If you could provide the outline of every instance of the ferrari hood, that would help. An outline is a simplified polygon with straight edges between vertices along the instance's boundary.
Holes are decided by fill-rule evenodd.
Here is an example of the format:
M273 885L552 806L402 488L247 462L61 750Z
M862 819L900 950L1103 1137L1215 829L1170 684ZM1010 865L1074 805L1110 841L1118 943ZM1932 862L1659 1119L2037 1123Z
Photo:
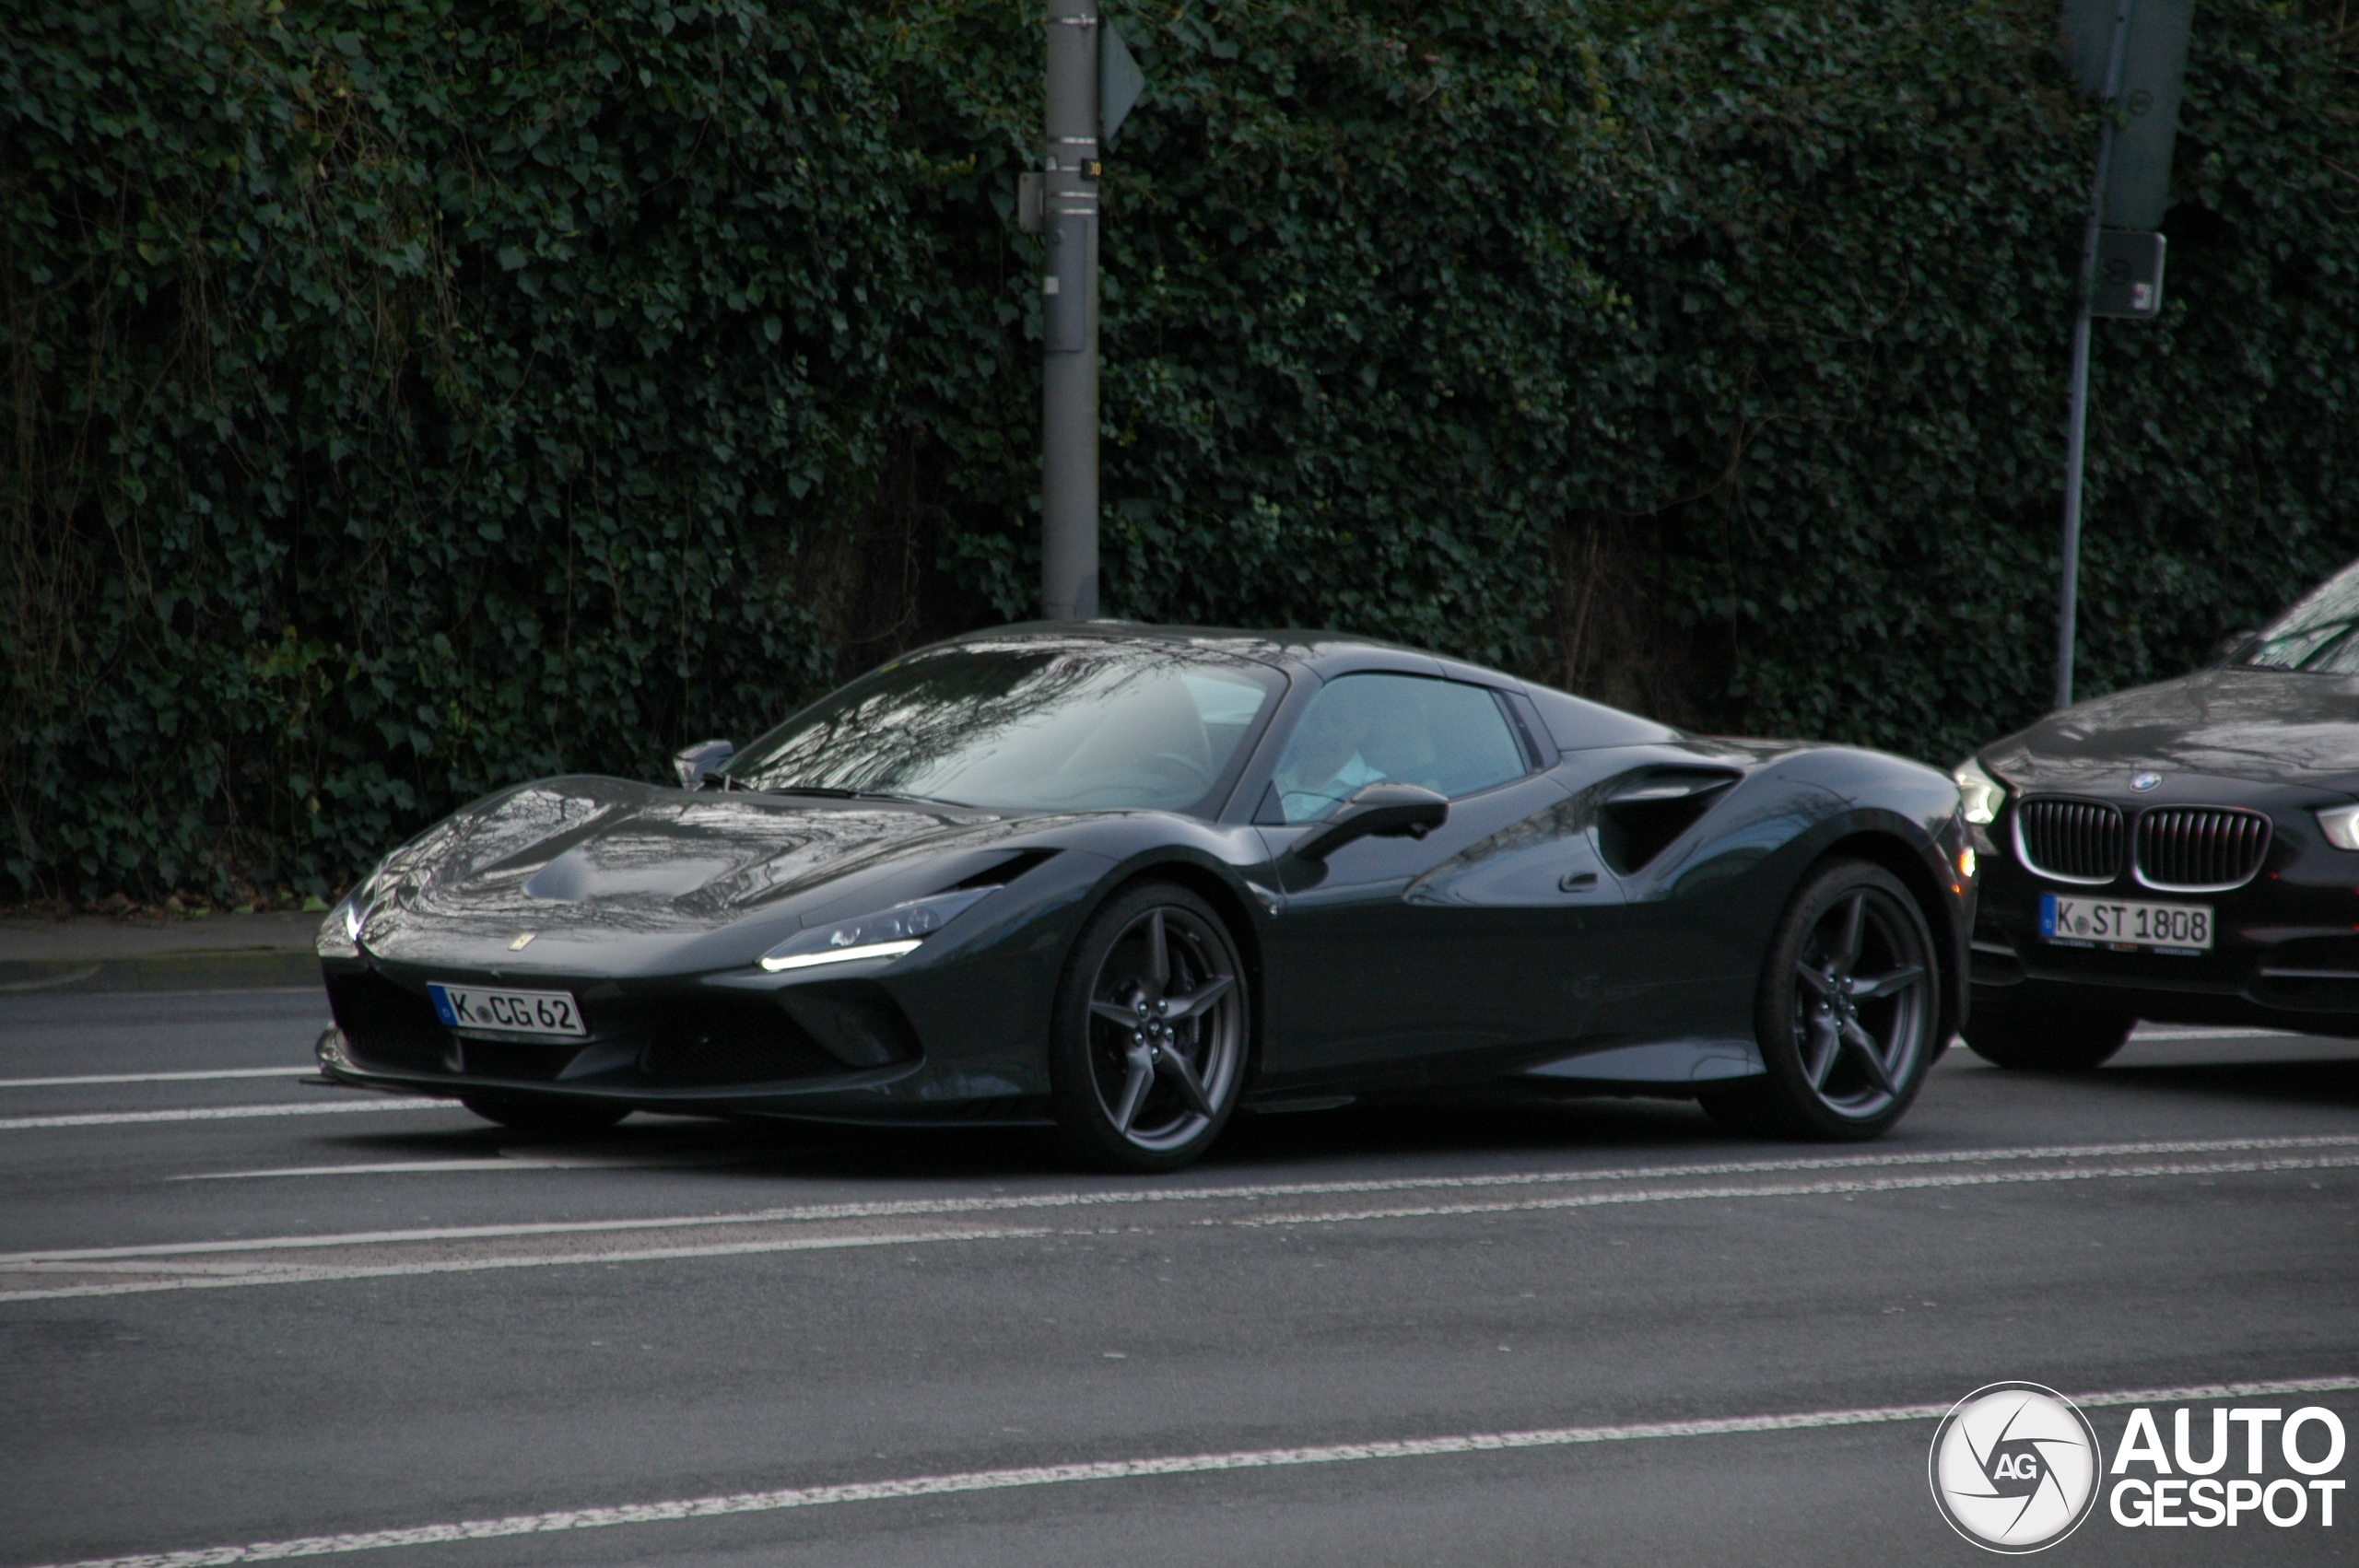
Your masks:
M695 931L721 927L748 912L907 853L1006 837L1005 815L944 806L677 790L607 778L569 778L534 783L489 798L447 820L393 856L369 899L435 923L552 930L591 922L604 930Z
M2179 679L2114 694L2074 706L1981 750L1980 761L2005 780L2026 786L2093 788L2140 768L2194 773L2266 783L2295 778L2322 786L2340 786L2341 776L2359 776L2359 677L2235 668L2203 671Z

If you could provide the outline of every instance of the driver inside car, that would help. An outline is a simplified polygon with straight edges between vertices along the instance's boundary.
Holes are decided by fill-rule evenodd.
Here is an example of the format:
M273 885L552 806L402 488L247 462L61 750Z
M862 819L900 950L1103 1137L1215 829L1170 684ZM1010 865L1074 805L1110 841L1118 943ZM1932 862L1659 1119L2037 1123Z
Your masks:
M1391 777L1387 771L1369 761L1365 754L1377 728L1369 703L1356 699L1351 682L1339 682L1322 691L1305 716L1274 774L1285 821L1296 824L1321 817L1365 785Z

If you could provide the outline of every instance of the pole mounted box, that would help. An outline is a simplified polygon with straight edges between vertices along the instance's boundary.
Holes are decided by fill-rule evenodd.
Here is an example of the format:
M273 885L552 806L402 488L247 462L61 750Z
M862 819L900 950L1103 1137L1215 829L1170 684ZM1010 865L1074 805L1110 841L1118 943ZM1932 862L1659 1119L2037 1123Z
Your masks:
M2160 232L2108 229L2100 234L2095 274L2091 289L2090 312L2093 316L2145 320L2159 314L2167 242Z
M1080 354L1090 350L1089 323L1092 286L1090 261L1091 218L1077 213L1052 213L1047 221L1048 252L1042 279L1044 349L1050 353Z

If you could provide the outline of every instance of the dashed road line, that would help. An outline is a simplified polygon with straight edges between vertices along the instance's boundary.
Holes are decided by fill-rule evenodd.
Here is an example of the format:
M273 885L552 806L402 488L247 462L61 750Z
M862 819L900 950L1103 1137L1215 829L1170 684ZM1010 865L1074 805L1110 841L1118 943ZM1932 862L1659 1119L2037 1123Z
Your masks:
M142 1073L23 1078L0 1080L0 1090L71 1086L127 1084L256 1078L296 1079L316 1071L310 1066L165 1071Z
M84 1113L0 1118L0 1130L236 1119L257 1117L455 1109L454 1101L423 1096L389 1096L381 1100L252 1105L123 1112Z
M238 1171L181 1174L163 1178L174 1182L212 1181L504 1171L682 1169L710 1168L756 1157L738 1152L715 1151L710 1153L581 1154L568 1155L505 1154L483 1157L265 1168Z
M1265 1216L1204 1223L1262 1227L1543 1211L1661 1201L1852 1195L2095 1180L2237 1175L2359 1167L2359 1154L2276 1160L2013 1171L1744 1187L1727 1187L1594 1193L1495 1203L1442 1204Z
M1045 1229L996 1227L930 1232L881 1232L607 1251L426 1259L413 1262L340 1265L232 1265L172 1261L148 1267L170 1271L174 1277L122 1283L0 1292L0 1302L123 1295L170 1291L249 1288L541 1268L656 1261L979 1241L1034 1239L1052 1234ZM18 1265L18 1272L42 1270L52 1265ZM124 1269L127 1264L97 1264L98 1269ZM89 1272L94 1266L76 1265L74 1272Z

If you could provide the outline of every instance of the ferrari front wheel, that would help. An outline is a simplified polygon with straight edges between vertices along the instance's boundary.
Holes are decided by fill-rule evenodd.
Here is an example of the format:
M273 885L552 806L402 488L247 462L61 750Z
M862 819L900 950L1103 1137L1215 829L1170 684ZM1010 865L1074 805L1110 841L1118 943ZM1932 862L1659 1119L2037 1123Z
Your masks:
M1205 901L1176 884L1147 882L1120 894L1090 919L1075 944L1061 985L1052 1027L1050 1073L1055 1118L1069 1154L1092 1168L1135 1173L1170 1171L1191 1162L1219 1136L1238 1104L1246 1068L1250 1016L1245 971L1227 927Z
M1907 889L1893 874L1868 861L1833 860L1812 872L1795 893L1772 936L1756 995L1755 1024L1767 1073L1705 1098L1706 1110L1734 1129L1790 1137L1858 1141L1880 1136L1906 1112L1936 1053L1940 1010L1936 952L1924 917Z

